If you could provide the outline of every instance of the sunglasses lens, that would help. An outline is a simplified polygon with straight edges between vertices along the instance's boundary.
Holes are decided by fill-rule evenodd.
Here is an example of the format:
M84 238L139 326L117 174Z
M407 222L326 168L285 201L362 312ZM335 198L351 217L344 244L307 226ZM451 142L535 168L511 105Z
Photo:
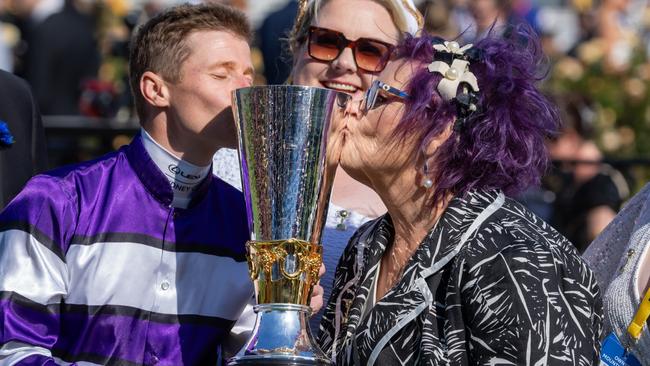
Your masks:
M358 67L364 70L372 72L380 72L386 65L390 51L389 47L382 43L371 40L361 39L357 43L355 49L355 56Z
M364 98L362 102L361 108L362 112L366 113L367 112L371 109L373 108L378 90L378 84L376 80L366 92Z
M331 61L337 58L341 51L340 38L338 33L323 29L313 29L310 33L308 49L309 55L315 59L322 61Z
M369 94L370 90L367 90L365 93L364 97L361 101L360 108L361 112L366 113L368 109L369 98Z
M343 109L347 107L347 105L351 99L351 96L347 94L339 92L336 96L336 99L338 107Z

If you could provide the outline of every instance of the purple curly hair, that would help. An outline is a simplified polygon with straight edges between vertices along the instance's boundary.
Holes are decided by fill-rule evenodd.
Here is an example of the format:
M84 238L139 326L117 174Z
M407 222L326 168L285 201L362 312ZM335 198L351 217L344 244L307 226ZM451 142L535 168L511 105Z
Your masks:
M478 114L465 123L462 129L454 129L451 135L426 162L430 170L426 173L434 181L433 202L438 202L449 193L461 196L472 189L501 189L507 194L515 194L532 185L538 183L549 162L544 139L557 133L559 126L559 115L554 105L537 88L535 84L544 77L540 72L543 58L538 38L529 26L519 25L511 28L503 36L486 38L477 42L474 46L482 56L480 62L472 62L469 67L478 80ZM457 109L454 101L444 101L436 89L442 77L439 73L430 73L426 67L433 60L434 52L432 45L436 38L426 35L419 37L407 37L396 49L397 58L423 63L422 67L416 70L405 88L411 97L406 103L405 112L395 132L403 138L414 133L420 135L420 151L424 152L428 142L447 130L457 117Z

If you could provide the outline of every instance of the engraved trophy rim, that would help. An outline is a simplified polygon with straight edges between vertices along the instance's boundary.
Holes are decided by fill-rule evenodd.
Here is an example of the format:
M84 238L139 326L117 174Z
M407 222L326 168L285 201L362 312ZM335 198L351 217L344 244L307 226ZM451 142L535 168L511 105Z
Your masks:
M238 88L233 90L233 94L247 91L252 90L259 90L282 89L305 90L305 91L314 90L319 90L326 93L331 93L335 94L339 93L346 94L335 90L322 87L301 85L289 84L272 84L270 85L255 85L246 87Z

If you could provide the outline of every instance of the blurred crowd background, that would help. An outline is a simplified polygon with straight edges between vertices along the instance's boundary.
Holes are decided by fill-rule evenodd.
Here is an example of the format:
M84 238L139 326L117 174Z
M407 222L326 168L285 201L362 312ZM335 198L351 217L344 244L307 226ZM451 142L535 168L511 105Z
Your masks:
M527 22L539 32L549 62L540 82L548 94L559 105L564 123L562 133L549 143L553 164L541 187L530 190L518 198L561 231L582 250L614 216L624 202L650 179L650 11L646 0L415 0L425 17L426 31L469 44L490 31L502 31L508 23ZM185 1L173 0L0 0L0 68L18 74L30 83L41 110L47 138L50 168L96 157L127 142L138 131L127 81L128 41L135 27L164 8ZM224 2L247 12L257 32L253 53L258 85L284 83L289 73L291 56L284 40L293 23L298 4L295 0L202 0Z

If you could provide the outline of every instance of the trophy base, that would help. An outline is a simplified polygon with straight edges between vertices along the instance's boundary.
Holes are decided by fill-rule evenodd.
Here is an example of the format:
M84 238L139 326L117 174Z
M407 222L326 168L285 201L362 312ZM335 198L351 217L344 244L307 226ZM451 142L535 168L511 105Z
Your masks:
M245 365L272 365L295 366L311 366L315 365L320 366L331 366L332 362L313 359L291 358L292 357L281 358L283 357L278 358L260 357L262 358L249 357L245 357L237 360L232 360L227 364L228 366Z
M229 360L227 365L231 366L240 365L270 365L305 366L310 365L329 366L333 364L316 345L310 333L308 319L311 309L307 306L291 304L276 304L260 304L254 308L257 313L257 320L256 325L249 339L237 355Z

